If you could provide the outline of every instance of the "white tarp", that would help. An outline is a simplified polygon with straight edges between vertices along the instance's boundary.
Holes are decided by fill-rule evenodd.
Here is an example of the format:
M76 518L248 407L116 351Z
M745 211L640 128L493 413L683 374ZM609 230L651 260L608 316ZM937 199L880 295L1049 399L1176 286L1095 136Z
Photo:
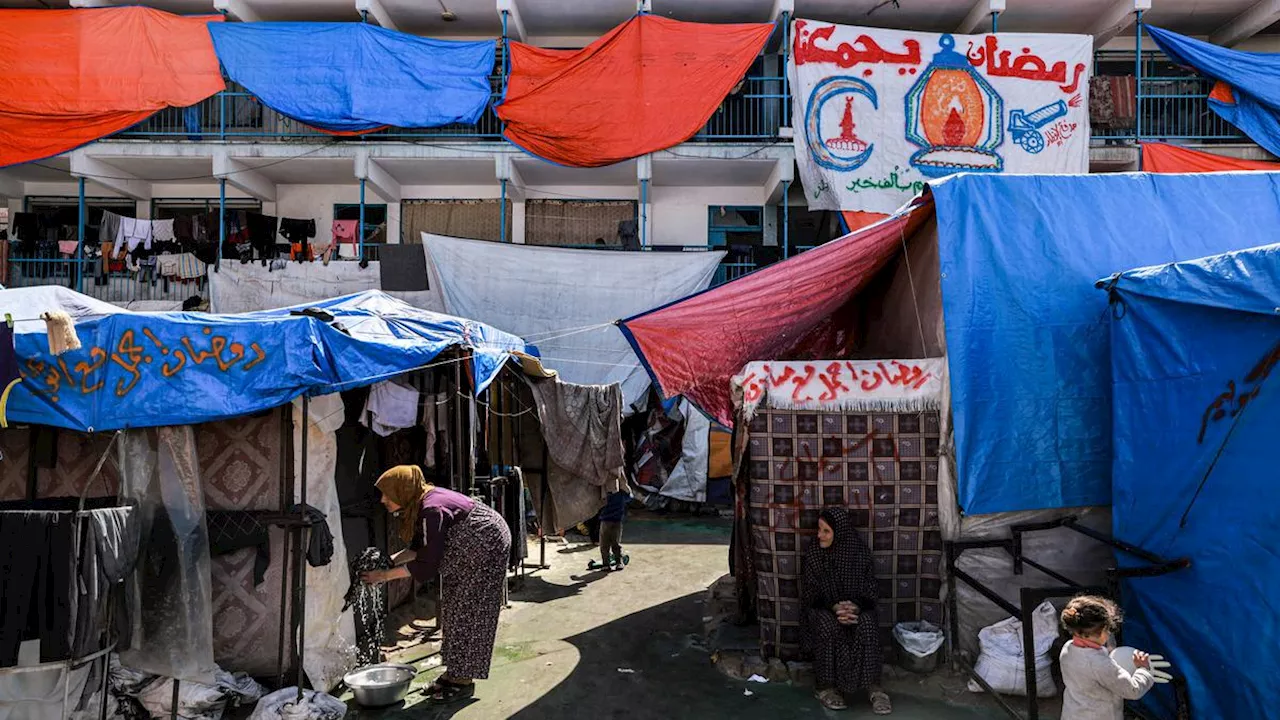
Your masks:
M341 507L336 488L337 439L335 433L342 426L345 416L343 403L339 393L310 399L309 405L306 498L307 504L325 513L330 531L334 538L332 559L327 565L316 567L306 566L306 595L303 667L312 686L327 691L336 686L346 672L355 666L355 627L351 611L343 612L344 596L350 584L348 562L342 531ZM303 425L300 399L293 402L295 432L294 445L294 466L297 473L302 464L301 429ZM299 495L296 499L301 500L301 485L299 481Z
M442 293L445 313L482 322L515 334L538 347L548 368L558 371L567 382L591 385L621 384L626 407L643 397L651 381L614 321L672 302L707 288L724 254L720 252L630 252L564 249L460 239L422 233L431 286Z
M322 262L290 263L280 269L255 263L224 262L219 270L208 269L210 312L228 314L283 308L375 289L381 289L381 273L379 262L371 262L363 269L357 261L334 261L325 266ZM391 292L387 293L419 308L438 312L442 310L437 293L425 292Z
M1087 97L1092 59L1092 38L1084 35L1002 33L985 35L953 35L847 26L799 19L794 24L789 72L793 88L796 158L811 209L891 213L920 192L928 180L959 172L1088 173L1089 122Z

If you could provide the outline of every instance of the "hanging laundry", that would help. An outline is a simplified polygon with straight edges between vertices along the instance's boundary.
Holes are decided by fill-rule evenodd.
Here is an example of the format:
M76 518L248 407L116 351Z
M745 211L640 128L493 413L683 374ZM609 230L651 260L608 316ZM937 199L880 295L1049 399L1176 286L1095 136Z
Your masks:
M157 242L171 242L175 240L175 221L172 219L151 220L153 240Z
M495 45L492 40L460 42L423 38L362 23L284 22L254 22L209 26L219 60L229 76L269 107L295 120L334 133L366 132L388 126L403 128L426 128L458 123L475 124L491 100L490 74L494 71Z
M226 88L207 28L222 21L219 15L183 17L143 7L60 10L0 10L0 139L0 167L52 157L133 126L165 107L192 106Z
M389 380L372 386L362 416L362 422L379 435L385 437L401 429L417 426L419 393L415 388L405 387Z
M678 21L641 13L581 50L547 50L511 41L511 68L505 97L495 110L505 124L504 137L528 152L558 164L576 167L594 167L608 165L680 144L697 133L713 115L733 87L741 81L773 32L773 24L709 24Z
M124 217L120 217L119 222L119 228L116 240L117 247L120 248L120 252L134 253L140 245L147 250L151 250L152 240L152 225L150 220Z
M316 225L314 219L281 218L280 223L279 234L290 243L289 260L308 261L313 260L309 241L316 236Z
M64 660L69 657L73 612L72 554L74 545L74 513L38 511L0 511L0 587L4 588L0 618L0 668L16 665L20 644L27 639L39 639L41 662Z
M270 259L276 257L276 249L275 240L278 229L278 221L276 217L256 212L249 212L247 215L248 243L256 254L257 259Z
M352 256L358 255L359 220L335 220L332 225L332 245L324 250L326 254L332 253L333 256L341 257L340 247L341 243L349 243L352 248Z

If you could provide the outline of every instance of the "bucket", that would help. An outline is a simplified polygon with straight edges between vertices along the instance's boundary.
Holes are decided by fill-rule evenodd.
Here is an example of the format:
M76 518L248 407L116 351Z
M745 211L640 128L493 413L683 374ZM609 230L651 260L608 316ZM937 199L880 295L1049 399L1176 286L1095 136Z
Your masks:
M897 654L900 667L911 672L926 674L931 673L937 668L945 638L942 629L926 621L897 623L893 632L898 650Z

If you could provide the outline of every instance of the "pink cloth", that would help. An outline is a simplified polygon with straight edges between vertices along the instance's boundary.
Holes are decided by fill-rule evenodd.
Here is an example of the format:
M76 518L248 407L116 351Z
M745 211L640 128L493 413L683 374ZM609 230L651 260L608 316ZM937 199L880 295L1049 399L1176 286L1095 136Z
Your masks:
M73 256L76 254L78 247L78 241L73 240L71 241L59 241L58 244L59 252L64 255L69 256Z

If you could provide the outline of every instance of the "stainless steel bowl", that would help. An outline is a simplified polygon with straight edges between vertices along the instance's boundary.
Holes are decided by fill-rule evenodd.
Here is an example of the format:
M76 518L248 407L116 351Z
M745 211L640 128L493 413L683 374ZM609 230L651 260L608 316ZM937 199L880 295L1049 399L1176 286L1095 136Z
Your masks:
M405 697L417 671L413 666L399 664L383 663L363 667L353 671L344 677L345 684L351 689L356 700L362 707L383 707L395 704Z

